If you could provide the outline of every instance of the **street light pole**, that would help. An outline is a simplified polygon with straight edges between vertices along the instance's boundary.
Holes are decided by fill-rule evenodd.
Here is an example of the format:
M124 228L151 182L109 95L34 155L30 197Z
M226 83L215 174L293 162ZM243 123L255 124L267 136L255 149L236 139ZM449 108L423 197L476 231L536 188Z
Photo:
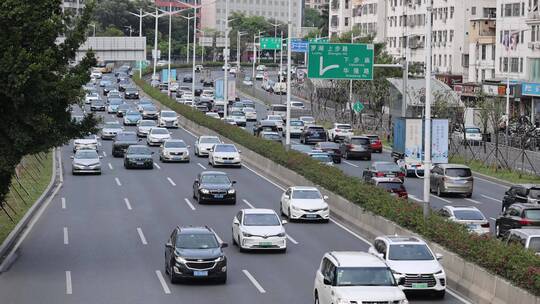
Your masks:
M279 24L281 23L275 23L277 24L270 23L270 25L274 26L274 38L276 41L277 37L277 26L281 25ZM274 65L276 62L276 51L274 48L274 59L273 57L274 61Z
M197 25L196 27L197 17L197 7L192 7L194 8L193 25L194 30L193 33L193 43L192 62L192 90L193 102L195 99L195 71L196 51L196 33Z
M156 80L156 72L157 62L158 52L157 48L158 44L158 19L160 16L158 13L158 9L156 6L155 10L155 14L153 15L155 18L155 30L154 45L153 64L153 71L152 80Z
M424 170L423 201L424 201L423 210L424 220L428 217L430 210L430 181L431 159L431 83L432 65L431 61L432 57L432 46L431 42L432 36L432 5L431 1L428 1L427 11L426 42L426 66L425 79L426 85L425 92L425 109L424 126L425 130L424 147Z
M190 45L190 20L194 18L193 16L191 17L189 17L189 13L187 17L182 15L179 15L183 18L187 20L188 20L187 23L188 27L187 28L187 38L186 59L186 63L189 63L189 59L190 49L189 51Z
M228 92L228 72L229 74L228 68L229 46L229 40L228 36L229 30L229 1L225 0L225 38L224 59L224 63L225 67L224 72L224 96L225 102L224 109L223 118L227 118L228 103L229 99Z
M253 49L252 66L252 80L254 84L255 82L255 70L256 52L256 35L254 35L253 42Z
M247 34L247 32L243 32L239 31L237 33L237 67L238 71L240 70L240 66L241 62L240 58L241 54L240 47L241 49L241 36Z
M292 26L292 0L288 0L288 18L287 23L288 28L287 55L287 100L286 123L286 140L285 144L288 150L290 146L290 127L291 105L291 48Z
M139 37L142 37L142 18L149 15L149 13L144 13L143 15L142 8L139 9L139 14L134 13L130 12L128 12L132 15L139 17ZM139 66L139 77L142 78L142 61ZM95 32L94 35L95 37ZM95 27L94 28L95 30Z

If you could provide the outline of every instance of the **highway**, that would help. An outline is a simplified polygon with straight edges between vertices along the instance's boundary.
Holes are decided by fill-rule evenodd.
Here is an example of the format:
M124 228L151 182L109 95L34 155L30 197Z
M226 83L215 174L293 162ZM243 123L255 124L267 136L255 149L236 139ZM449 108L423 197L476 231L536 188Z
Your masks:
M157 147L153 147L155 165L152 170L127 170L123 168L123 159L111 157L111 141L100 141L99 153L103 155L102 164L103 173L99 176L71 176L71 144L61 148L64 183L19 248L16 257L6 272L0 274L0 292L3 304L36 303L274 303L313 303L312 291L315 272L323 254L331 250L368 250L365 239L341 224L333 221L327 224L291 223L286 225L289 247L286 253L242 253L230 243L232 218L242 208L256 207L278 209L283 186L269 182L261 174L245 166L240 169L219 168L237 182L237 205L198 205L192 198L192 184L197 173L209 169L207 158L193 157L190 163L162 163L158 161ZM222 240L231 244L225 250L228 260L228 280L226 285L202 284L171 285L164 272L164 244L175 225L209 225ZM446 298L440 301L425 297L411 297L411 303L468 303L453 296L451 290ZM182 139L193 148L195 137L181 128L172 131L173 138ZM343 170L353 173L360 169L343 163ZM105 114L105 121L120 120L111 115ZM350 162L361 167L362 162Z

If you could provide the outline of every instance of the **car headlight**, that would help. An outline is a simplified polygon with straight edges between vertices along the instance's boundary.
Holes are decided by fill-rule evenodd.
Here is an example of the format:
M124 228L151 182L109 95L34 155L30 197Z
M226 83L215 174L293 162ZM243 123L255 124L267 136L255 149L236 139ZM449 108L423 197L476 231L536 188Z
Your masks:
M435 273L436 275L441 274L443 274L444 273L442 269Z
M249 233L245 232L242 232L242 235L245 237L252 237L253 235Z
M85 167L83 165L75 164L73 164L73 167L77 169L82 169Z
M300 208L296 206L293 205L291 206L293 210L301 211L301 208Z
M224 256L220 256L213 261L215 262L220 262L224 260L225 259Z
M185 264L187 262L186 259L176 256L178 257L175 257L176 262L178 263Z
M323 208L322 211L328 211L329 209L329 207L327 206Z
M235 189L229 189L228 192L228 194L234 194L235 193Z
M209 194L209 190L207 189L200 189L201 193L205 194Z

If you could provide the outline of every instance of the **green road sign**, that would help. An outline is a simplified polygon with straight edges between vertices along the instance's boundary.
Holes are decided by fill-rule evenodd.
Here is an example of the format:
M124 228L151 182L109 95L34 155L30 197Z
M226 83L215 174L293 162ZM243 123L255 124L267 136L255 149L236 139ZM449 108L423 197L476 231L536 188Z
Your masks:
M336 79L365 80L373 80L374 48L373 44L349 44L327 43L320 43L310 43L308 57L308 78Z
M359 113L364 109L364 105L359 101L358 101L353 104L353 110L355 113Z
M329 43L329 38L309 38L309 43Z
M280 48L280 42L281 38L280 37L276 38L272 37L263 37L260 39L260 43L261 49L266 50L279 50Z
M137 61L136 66L139 69L143 69L147 67L148 65L149 64L145 61Z

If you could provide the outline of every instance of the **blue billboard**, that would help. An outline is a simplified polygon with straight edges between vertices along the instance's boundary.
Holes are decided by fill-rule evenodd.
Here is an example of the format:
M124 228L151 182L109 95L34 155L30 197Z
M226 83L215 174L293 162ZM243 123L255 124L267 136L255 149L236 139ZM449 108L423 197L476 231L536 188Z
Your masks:
M215 97L213 97L217 100L224 100L224 80L222 79L216 79L215 82Z
M293 38L291 42L291 52L297 52L304 53L308 52L309 44L309 42L305 40L297 38Z
M522 83L522 95L529 96L540 96L540 83Z
M448 158L449 142L448 138L449 132L449 125L447 119L432 119L432 143L431 148L432 162L436 164L441 163L448 163Z

